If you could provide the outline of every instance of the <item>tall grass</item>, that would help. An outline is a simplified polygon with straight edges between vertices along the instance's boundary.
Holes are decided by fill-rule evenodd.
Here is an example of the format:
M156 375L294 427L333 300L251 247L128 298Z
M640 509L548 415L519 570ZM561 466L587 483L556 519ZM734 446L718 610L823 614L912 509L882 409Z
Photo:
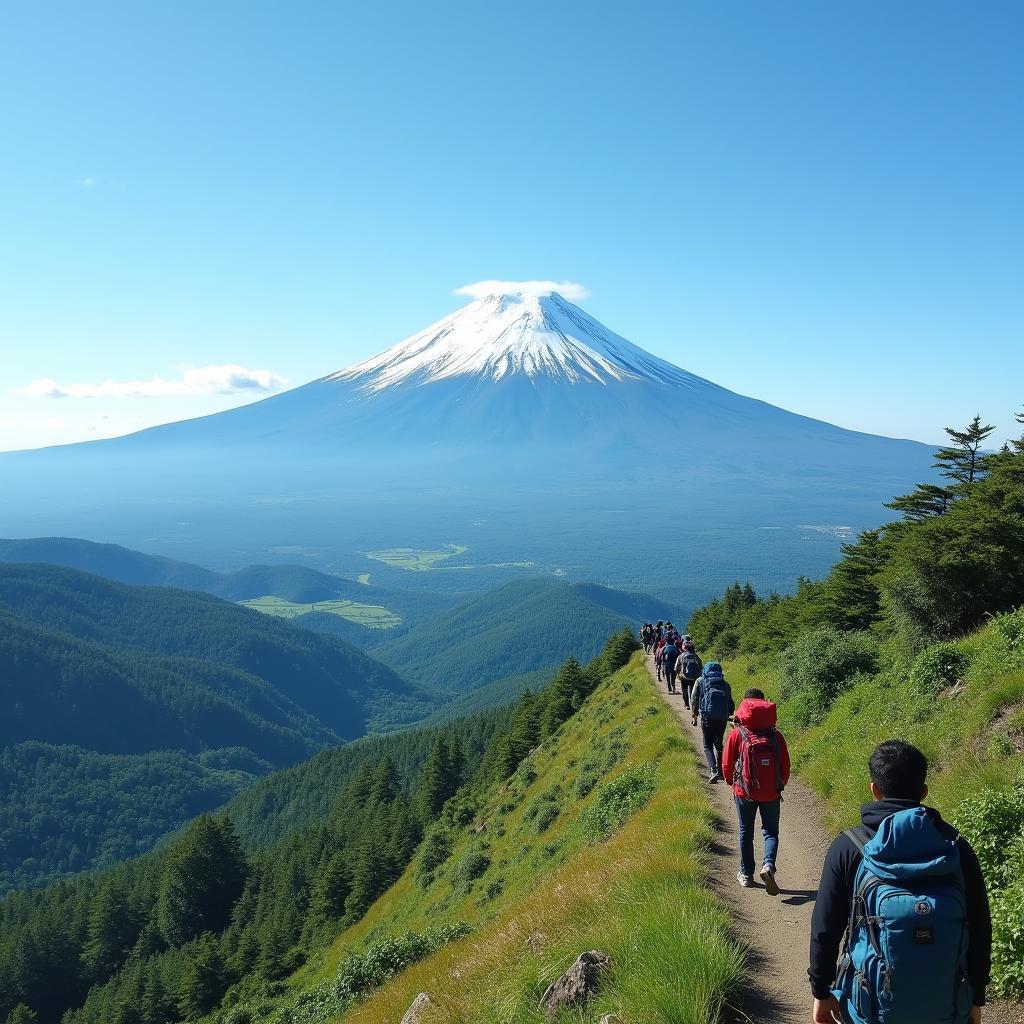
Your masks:
M633 1024L706 1024L717 1019L722 1003L734 999L742 978L743 955L728 936L728 913L707 890L703 856L712 838L713 814L677 725L652 695L642 655L600 687L580 711L503 786L497 787L476 821L455 839L451 854L426 886L415 884L413 866L360 923L341 935L319 970L296 978L296 985L315 985L335 975L347 958L384 938L465 921L473 931L414 964L335 1019L350 1024L398 1021L418 993L427 990L446 1022L538 1024L546 1019L538 1007L544 989L584 950L598 948L612 955L614 964L597 996L583 1009L562 1015L561 1021L593 1024L612 1011ZM456 868L471 850L483 850L490 863L478 877L468 880ZM557 807L557 815L538 833L537 819L544 807Z

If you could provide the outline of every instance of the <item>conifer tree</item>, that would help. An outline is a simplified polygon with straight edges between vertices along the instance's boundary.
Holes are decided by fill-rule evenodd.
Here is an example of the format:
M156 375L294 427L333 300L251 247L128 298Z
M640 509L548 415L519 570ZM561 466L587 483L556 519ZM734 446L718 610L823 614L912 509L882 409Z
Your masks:
M843 629L866 629L877 621L881 614L878 576L886 566L886 551L881 530L869 530L861 533L856 543L842 545L843 557L833 568L826 580L821 597L826 621Z
M104 980L125 960L137 937L137 930L130 907L125 902L115 876L107 879L94 897L89 913L87 938L83 948L82 959L88 975L93 980Z
M340 851L328 860L314 882L310 902L310 912L316 918L322 920L340 919L344 912L345 901L351 886L351 872L346 854Z
M372 772L368 797L368 804L384 804L393 801L400 791L399 779L397 766L390 755L385 755L376 765Z
M438 736L434 741L430 752L421 770L416 799L421 820L428 822L434 819L439 813L445 802L454 790L452 786L452 767L450 751L444 737Z
M224 982L224 966L216 938L212 933L204 933L188 950L180 977L177 1002L178 1011L184 1020L192 1020L203 1016L216 1006L223 992Z
M15 1007L8 1016L6 1020L6 1024L37 1024L38 1017L34 1010L25 1004L21 1003Z
M919 483L913 492L895 498L889 502L885 503L885 507L902 513L905 518L912 521L919 521L932 516L945 514L955 495L950 488L928 483Z
M1021 437L1009 440L1010 446L1016 454L1024 454L1024 434ZM1024 411L1014 414L1015 421L1019 424L1024 425Z
M553 734L563 722L567 720L581 704L585 689L585 681L580 665L573 657L560 667L552 685L542 721L542 731L545 736Z
M980 415L976 415L962 431L949 427L943 428L953 444L948 447L942 448L936 453L934 466L947 478L963 485L970 485L983 476L985 456L981 452L983 444L995 429L994 425L982 425Z
M353 876L350 890L345 902L346 917L351 920L358 920L370 906L383 887L383 873L380 853L371 839L367 839L363 844L357 856L353 869Z
M204 931L217 931L226 925L231 909L242 893L247 867L237 836L229 819L216 820L208 814L196 819L176 843L167 859L160 885L157 907L157 918L161 933L169 945L178 946Z

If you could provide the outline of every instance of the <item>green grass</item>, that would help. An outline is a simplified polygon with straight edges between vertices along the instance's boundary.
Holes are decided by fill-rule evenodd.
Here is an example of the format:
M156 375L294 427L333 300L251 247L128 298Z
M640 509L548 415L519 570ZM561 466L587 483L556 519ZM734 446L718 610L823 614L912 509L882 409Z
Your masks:
M997 630L990 626L955 644L966 655L969 667L959 684L932 694L912 684L909 664L899 662L899 652L883 654L883 667L877 675L863 676L840 696L821 720L803 731L787 716L786 702L779 702L779 723L789 743L797 773L827 800L828 825L837 831L859 820L859 805L869 800L867 758L876 745L885 739L900 738L917 745L930 760L928 801L947 817L955 817L957 806L983 789L1003 790L1024 777L1024 667L1007 649ZM734 690L758 685L773 699L779 693L779 679L773 665L765 666L748 657L725 664Z
M287 619L291 619L310 612L319 612L337 615L350 621L369 628L382 629L394 628L401 623L401 619L396 613L382 606L365 604L343 599L321 601L310 603L296 603L271 595L238 602L244 606L271 615Z
M441 562L464 553L467 549L464 545L446 544L440 549L418 549L398 547L365 552L366 557L382 562L391 567L414 571L426 571L434 568Z
M425 990L443 1011L437 1019L463 1024L538 1024L546 1018L536 1009L544 989L584 950L600 949L612 955L615 964L597 997L585 1009L559 1018L566 1024L595 1024L607 1012L644 1024L708 1024L741 989L744 954L728 937L729 914L708 890L704 857L713 836L714 815L678 726L654 696L642 656L604 683L564 727L534 752L508 781L489 792L474 820L453 831L451 853L439 867L418 871L419 857L359 923L342 933L317 968L307 967L291 984L303 990L336 978L346 962L386 940L465 923L471 932L402 971L354 1006L330 1019L347 1024L399 1021L417 994Z

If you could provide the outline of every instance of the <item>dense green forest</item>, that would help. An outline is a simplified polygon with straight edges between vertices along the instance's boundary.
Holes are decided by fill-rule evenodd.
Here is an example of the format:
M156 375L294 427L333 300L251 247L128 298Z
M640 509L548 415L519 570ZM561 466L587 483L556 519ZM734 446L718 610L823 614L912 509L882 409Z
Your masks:
M205 594L120 584L78 571L49 565L0 565L0 731L0 761L5 797L0 823L0 889L42 882L138 853L200 811L214 809L256 775L306 759L323 747L422 717L439 703L347 643L302 630ZM34 767L29 750L40 758Z
M725 660L729 671L779 698L780 722L790 740L795 767L826 797L837 829L852 823L865 793L865 776L858 770L878 741L897 735L919 745L931 761L928 798L975 844L986 873L995 921L994 991L1024 998L1024 698L1024 436L992 454L982 450L991 428L977 418L964 429L947 428L950 443L936 454L941 483L928 482L889 503L903 518L861 535L822 581L801 580L795 594L759 597L750 586L737 584L692 616L688 627L701 651Z
M36 1015L41 1024L155 1024L196 1019L217 1006L280 992L283 978L321 950L340 927L354 922L401 873L427 832L436 845L446 827L462 827L472 821L479 796L495 781L509 777L535 746L571 716L603 678L626 663L638 644L627 629L609 639L602 654L584 667L570 659L542 692L524 694L513 708L449 726L366 740L271 778L237 800L226 815L199 817L167 847L108 871L9 896L0 906L0 1016L19 1021ZM287 819L279 827L267 823L277 815Z
M28 742L0 749L0 790L5 794L0 809L0 895L13 889L46 883L64 875L92 868L105 868L149 850L158 839L200 813L222 805L273 767L244 748L210 749L194 756L179 750L162 750L139 755L103 754L78 747Z
M47 563L88 572L114 581L133 585L156 586L206 592L233 602L273 595L299 604L340 598L384 606L400 615L403 625L391 630L368 629L335 616L314 613L299 617L296 624L343 638L362 647L370 647L407 631L410 627L438 615L459 602L458 595L406 591L399 588L369 586L300 565L253 565L231 572L216 572L198 565L136 551L113 544L103 544L75 538L46 537L26 539L0 539L0 563Z
M651 596L624 592L593 584L574 584L559 580L532 579L513 582L489 592L410 631L407 635L376 648L374 655L407 678L427 688L458 696L483 685L554 667L571 655L587 659L599 653L606 637L627 622L641 620L651 605ZM686 615L681 609L671 609L681 622Z

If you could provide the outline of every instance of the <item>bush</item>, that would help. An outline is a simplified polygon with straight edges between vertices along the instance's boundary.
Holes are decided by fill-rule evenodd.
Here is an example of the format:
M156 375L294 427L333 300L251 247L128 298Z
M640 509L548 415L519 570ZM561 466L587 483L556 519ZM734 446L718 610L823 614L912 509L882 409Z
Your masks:
M491 864L491 860L483 848L476 846L467 851L454 867L452 873L452 880L457 885L462 884L467 886L484 874Z
M560 813L560 807L557 803L548 802L543 805L539 811L536 818L535 825L536 832L540 834L547 830L554 822L558 817Z
M399 937L383 939L370 945L365 952L349 956L341 965L335 978L300 996L292 1006L283 1008L273 1020L277 1024L325 1024L339 1015L370 990L382 984L412 964L428 956L447 943L463 937L471 931L465 923L459 923L419 933L411 932Z
M804 727L823 718L839 694L847 688L858 674L872 672L876 667L877 645L871 636L863 632L842 632L831 627L821 627L801 634L780 656L780 692L784 698L796 698L788 715Z
M992 886L1001 887L1009 882L1017 867L1018 858L1024 858L1024 785L1019 785L1007 791L985 791L961 804L954 817L954 823L976 852L986 878Z
M992 624L993 629L1001 641L1006 653L1006 657L1009 664L1018 667L1024 665L1024 607L995 617Z
M931 647L920 653L915 660L910 675L910 682L920 691L927 694L933 694L954 684L966 674L970 663L968 657L952 642L942 642Z
M646 804L655 791L655 779L653 766L643 765L625 771L612 781L600 787L595 802L584 815L582 821L584 833L590 841L597 842L606 839L621 827L630 816Z
M1024 997L1024 882L1019 879L1014 885L998 892L991 898L991 910L993 926L993 945L992 990L1002 996L1019 999Z

